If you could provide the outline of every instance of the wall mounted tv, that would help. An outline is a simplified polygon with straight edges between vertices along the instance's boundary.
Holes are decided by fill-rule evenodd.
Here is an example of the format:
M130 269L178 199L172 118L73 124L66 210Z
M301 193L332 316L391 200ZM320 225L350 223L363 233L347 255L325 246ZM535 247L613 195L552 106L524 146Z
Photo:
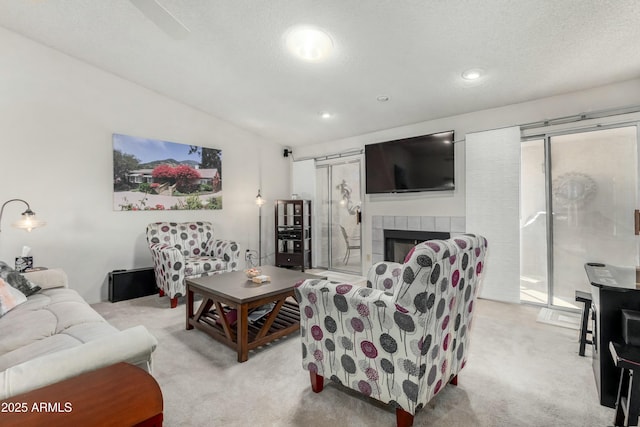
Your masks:
M448 131L439 133L365 145L366 194L426 191L454 190L454 131Z

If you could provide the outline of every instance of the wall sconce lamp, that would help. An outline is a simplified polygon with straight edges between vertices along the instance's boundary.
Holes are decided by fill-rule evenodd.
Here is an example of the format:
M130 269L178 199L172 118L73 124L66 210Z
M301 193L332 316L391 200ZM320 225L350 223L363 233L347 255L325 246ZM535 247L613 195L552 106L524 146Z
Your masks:
M34 212L30 209L29 204L25 200L19 199L10 199L4 203L0 209L0 224L1 226L2 215L5 207L8 203L16 201L24 203L28 208L21 214L23 218L11 224L13 227L23 229L29 232L33 229L46 225L46 222L41 220L37 219Z

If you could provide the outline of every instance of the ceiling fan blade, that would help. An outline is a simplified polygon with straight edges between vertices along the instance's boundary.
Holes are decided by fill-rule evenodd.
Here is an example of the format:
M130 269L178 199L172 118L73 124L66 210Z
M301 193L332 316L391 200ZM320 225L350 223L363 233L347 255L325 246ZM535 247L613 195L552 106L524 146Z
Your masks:
M163 31L173 38L176 39L184 39L189 35L190 30L176 18L165 8L155 0L130 0L145 16L159 27Z

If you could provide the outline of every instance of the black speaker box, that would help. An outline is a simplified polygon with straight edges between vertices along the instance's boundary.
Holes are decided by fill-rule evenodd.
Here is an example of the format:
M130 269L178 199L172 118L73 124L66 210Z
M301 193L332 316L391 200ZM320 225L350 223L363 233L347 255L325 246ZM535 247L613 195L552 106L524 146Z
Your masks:
M622 312L622 333L623 339L627 345L640 346L640 312L636 311L623 309Z
M110 302L117 302L154 294L158 292L155 279L154 268L139 268L141 269L123 270L115 270L109 273L108 297Z

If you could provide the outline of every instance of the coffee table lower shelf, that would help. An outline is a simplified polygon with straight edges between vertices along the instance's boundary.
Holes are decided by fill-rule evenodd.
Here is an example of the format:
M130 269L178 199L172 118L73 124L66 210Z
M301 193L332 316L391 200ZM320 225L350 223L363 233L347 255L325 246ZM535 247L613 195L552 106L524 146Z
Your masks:
M285 332L284 335L290 332L289 328L294 327L291 331L295 331L299 329L299 308L297 304L289 301L285 301L274 321L271 325L267 332L266 338L273 336L271 335ZM201 316L199 321L218 331L218 333L224 336L224 329L221 324L220 317L216 309L213 309ZM265 316L253 322L248 322L248 337L249 343L257 343L258 337L267 320L267 314ZM222 308L227 313L232 309L227 306ZM234 344L238 344L234 339ZM260 343L256 345L261 345L264 343Z
M248 303L237 304L232 301L206 294L200 290L187 286L187 309L186 330L195 328L201 330L217 340L237 350L238 362L245 362L248 358L248 351L295 332L300 329L300 313L298 305L293 298L293 292ZM263 317L253 322L248 322L248 314L253 309L273 301L275 305L272 311ZM203 300L198 310L194 313L193 297L194 293L203 294ZM237 316L235 324L229 321L228 316L220 316L220 313L228 313L232 310L237 310Z

